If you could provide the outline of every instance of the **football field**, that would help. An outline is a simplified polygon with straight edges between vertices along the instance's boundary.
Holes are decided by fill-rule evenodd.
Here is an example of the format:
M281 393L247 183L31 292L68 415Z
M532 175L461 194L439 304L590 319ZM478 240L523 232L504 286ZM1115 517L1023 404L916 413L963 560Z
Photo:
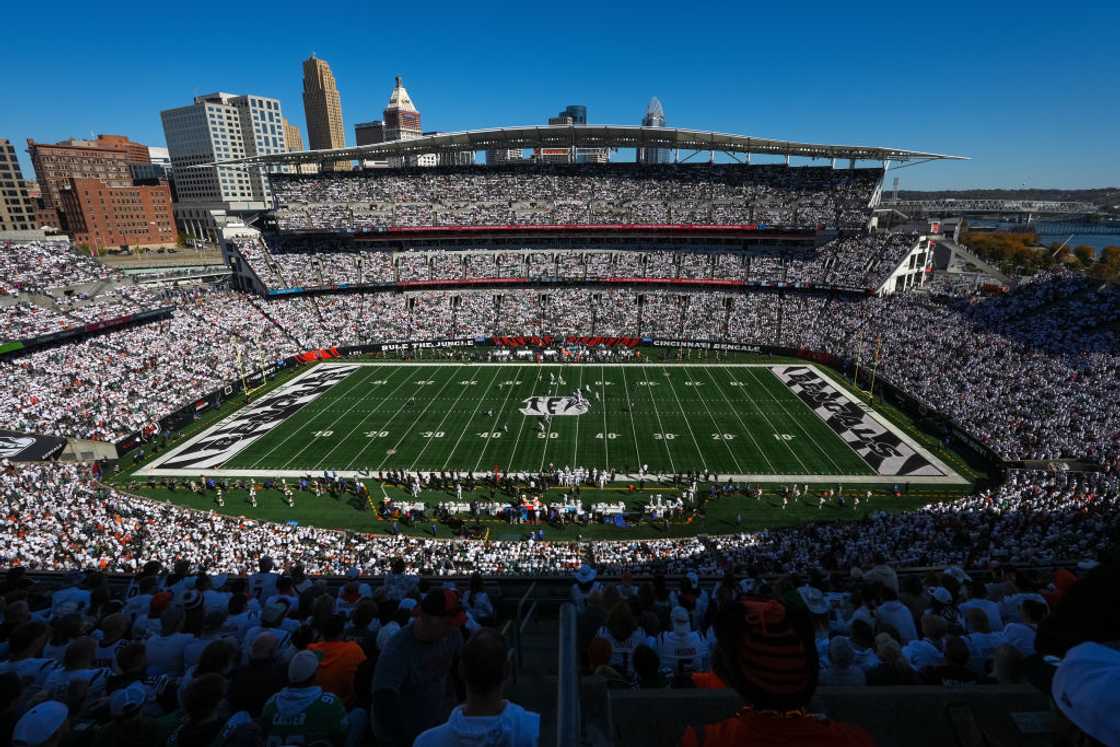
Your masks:
M330 471L343 476L368 477L389 469L415 472L534 473L567 467L600 468L626 480L640 473L653 476L699 471L736 479L874 482L961 483L964 479L812 364L719 364L699 363L587 364L379 363L345 361L320 363L139 470L137 475L294 477Z

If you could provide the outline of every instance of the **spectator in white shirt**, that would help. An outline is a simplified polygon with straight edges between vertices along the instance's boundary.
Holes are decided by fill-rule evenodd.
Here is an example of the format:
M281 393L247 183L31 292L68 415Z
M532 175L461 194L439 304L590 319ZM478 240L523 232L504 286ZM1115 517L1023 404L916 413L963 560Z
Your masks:
M684 607L675 607L670 615L672 630L660 633L657 637L657 651L663 669L670 671L675 675L685 675L695 672L708 671L708 645L703 636L692 629L689 612Z
M145 644L149 675L163 675L180 676L184 670L184 650L195 637L182 631L185 617L184 609L176 604L165 609L160 619L161 627L161 634L150 637Z
M493 745L497 747L537 747L539 740L540 717L503 698L503 685L510 673L505 643L500 634L490 628L482 628L464 645L460 656L459 673L466 687L466 701L454 709L446 723L421 733L414 742L414 747L462 747L466 745Z
M880 585L879 592L880 603L876 609L876 618L879 623L889 625L897 631L904 645L917 638L917 632L914 622L913 615L908 607L898 600L897 592L890 585Z
M919 672L927 667L938 666L944 663L944 640L948 631L948 626L945 620L941 616L926 612L921 619L923 638L909 641L903 648L903 653L909 663L914 670Z
M999 605L987 598L986 586L983 582L974 580L969 585L969 598L958 606L961 614L965 619L967 628L968 610L975 608L981 609L985 614L988 620L989 630L999 630L1003 628L1004 624L1001 617Z

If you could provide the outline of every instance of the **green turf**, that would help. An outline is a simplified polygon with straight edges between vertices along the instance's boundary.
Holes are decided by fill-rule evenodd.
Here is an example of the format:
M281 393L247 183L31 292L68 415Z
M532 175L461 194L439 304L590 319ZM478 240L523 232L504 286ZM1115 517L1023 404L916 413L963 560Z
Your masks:
M627 366L479 366L469 365L411 366L386 363L361 368L224 465L224 469L329 470L430 470L530 472L567 465L631 472L644 465L654 474L697 470L728 474L871 475L871 469L767 368L720 365L681 367L650 364ZM538 430L539 417L520 414L521 401L533 395L565 395L589 385L590 411L581 416L555 417L543 433ZM565 383L549 385L549 372Z
M630 539L691 536L700 533L723 534L738 531L751 531L794 525L808 521L858 521L877 511L894 512L912 510L926 504L954 499L968 493L968 486L913 486L908 494L894 497L885 485L843 485L844 494L864 497L869 489L874 496L855 510L850 500L844 509L833 502L820 509L817 500L818 491L837 486L810 486L811 496L782 508L778 485L768 486L761 500L738 495L707 502L703 514L691 523L675 519L666 530L662 522L643 522L625 529L603 524L575 527L523 526L489 518L481 521L492 539L523 539L530 529L544 528L548 540L603 539ZM386 534L391 523L376 519L368 507L351 495L317 497L297 490L294 509L287 507L279 490L260 490L256 509L248 505L246 490L227 489L224 508L215 506L213 493L193 494L182 488L173 491L161 486L148 488L145 481L135 478L124 483L130 491L145 496L203 510L215 510L225 514L281 523L291 520L320 527ZM588 489L581 492L584 503L624 500L630 509L639 510L656 493L675 495L673 488L666 486L647 486L648 490L631 492L626 485L602 491ZM402 490L375 482L366 482L374 502L384 497L406 498ZM431 505L453 499L449 492L424 491L420 498ZM432 536L430 521L413 527L402 527L403 533ZM447 539L452 537L451 529L440 524L436 536ZM488 491L480 488L473 498L488 500ZM552 489L549 494L557 499L561 490Z

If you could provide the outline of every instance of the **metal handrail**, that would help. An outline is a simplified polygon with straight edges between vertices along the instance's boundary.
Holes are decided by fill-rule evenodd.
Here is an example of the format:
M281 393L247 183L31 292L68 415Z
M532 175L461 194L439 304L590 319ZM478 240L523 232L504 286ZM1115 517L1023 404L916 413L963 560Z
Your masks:
M515 619L516 622L513 628L514 648L515 655L514 662L514 677L515 681L521 668L523 659L522 636L526 624L523 612L525 605L536 590L536 583L534 580L519 600L516 610ZM529 616L531 616L536 607L535 601L533 605L530 609Z
M581 720L580 681L578 647L578 618L576 608L572 603L568 602L561 605L558 652L557 735L557 747L572 747L581 743Z

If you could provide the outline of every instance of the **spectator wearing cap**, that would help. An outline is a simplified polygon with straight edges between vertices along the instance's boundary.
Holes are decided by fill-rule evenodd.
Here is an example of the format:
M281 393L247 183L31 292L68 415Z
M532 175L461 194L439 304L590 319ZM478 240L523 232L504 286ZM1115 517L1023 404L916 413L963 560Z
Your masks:
M843 636L837 636L829 641L829 667L821 669L819 684L823 686L844 687L867 685L866 674L855 664L855 653L849 639Z
M482 628L464 645L459 665L459 674L465 685L466 701L453 710L446 723L421 733L414 743L414 747L460 747L464 745L492 745L503 747L536 747L539 743L540 717L503 698L503 686L511 674L505 642L500 634L491 628Z
M914 622L914 618L907 606L898 600L896 579L894 587L883 583L879 587L879 594L880 602L875 611L877 621L890 626L897 630L903 645L919 637Z
M708 644L702 635L692 629L690 615L684 607L674 607L670 618L672 629L657 636L657 649L662 667L677 676L708 670Z
M12 747L55 747L61 744L69 732L69 710L65 704L55 700L48 700L37 705L27 711L17 722L12 735Z
M1004 626L1000 612L1000 608L997 603L987 598L987 591L984 583L973 579L968 585L969 597L958 605L959 612L965 619L967 629L968 613L969 609L979 609L983 611L988 620L989 630L1001 630Z
M807 709L818 683L818 664L811 620L805 610L786 606L772 599L745 596L721 610L716 621L717 644L713 656L713 668L720 679L738 692L746 704L734 717L704 727L700 736L692 727L686 731L681 743L685 747L716 747L763 744L871 746L874 740L859 726L824 720L808 713Z
M1070 648L1054 673L1050 689L1058 717L1055 730L1055 743L1075 745L1088 744L1101 744L1107 747L1120 747L1120 649L1093 642L1085 642Z
M339 698L315 684L321 659L315 652L305 650L297 653L288 664L288 685L268 700L261 713L260 721L266 742L270 744L307 744L326 743L341 747L347 734L348 720L345 708Z
M908 662L915 671L920 672L929 667L938 666L944 663L944 646L948 628L944 618L928 612L922 616L922 637L908 642L903 648L903 653Z
M355 675L361 665L367 658L361 646L353 640L343 640L346 624L345 618L341 615L332 615L324 621L321 631L323 640L308 645L307 649L318 654L320 658L316 683L326 691L337 696L348 710L354 702L354 685Z
M161 616L161 633L147 639L145 643L149 675L162 675L179 676L185 671L184 652L187 646L194 640L194 636L188 633L182 632L186 614L182 607L176 605L166 608ZM197 596L197 604L201 607L201 598Z
M818 658L822 663L822 668L827 668L830 634L829 614L830 608L824 594L820 589L805 585L797 588L798 596L813 620L815 644L818 652Z
M950 634L958 635L964 633L964 625L959 611L955 604L952 592L944 586L937 586L929 589L930 601L929 612L943 618L946 622Z
M250 627L246 633L242 642L241 650L246 656L257 636L267 631L272 633L279 642L277 657L286 664L294 654L292 643L292 635L299 630L298 622L287 618L288 607L282 600L264 605L260 618L260 624Z
M373 726L375 735L386 744L398 747L409 746L420 733L446 720L456 697L453 676L457 659L463 647L463 639L460 630L467 620L456 592L441 588L429 591L417 608L415 618L385 643L377 662L373 678Z
M144 707L147 702L147 692L141 683L135 682L113 692L109 699L110 723L101 726L94 731L90 747L142 747L159 744L159 737L162 731L157 721L144 715Z
M231 706L234 710L247 712L254 718L259 717L265 703L285 686L286 672L276 658L279 641L272 632L265 631L255 639L248 653L248 661L232 673L229 698Z
M592 565L584 564L574 574L575 581L570 590L570 601L575 605L578 612L582 612L585 608L588 596L595 591L602 591L602 584L595 581L598 572Z

